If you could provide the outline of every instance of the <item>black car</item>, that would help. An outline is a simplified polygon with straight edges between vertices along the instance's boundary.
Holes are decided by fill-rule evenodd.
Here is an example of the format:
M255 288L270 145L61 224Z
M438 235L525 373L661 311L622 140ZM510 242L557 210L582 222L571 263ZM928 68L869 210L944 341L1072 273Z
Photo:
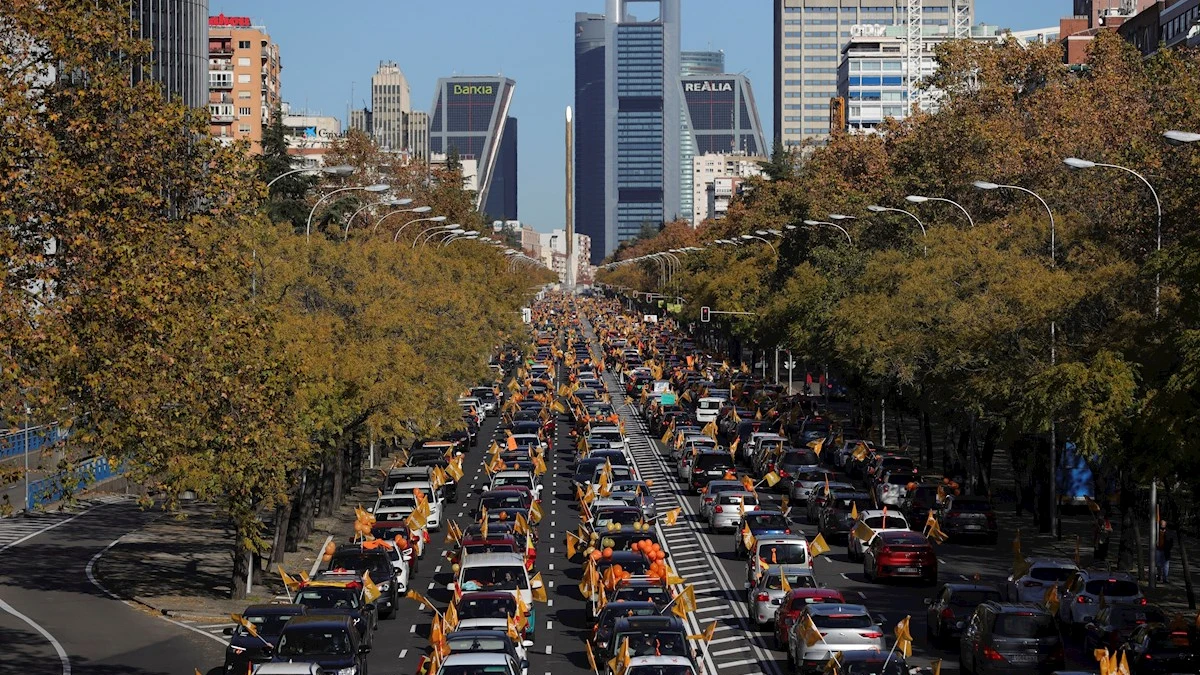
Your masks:
M930 510L936 510L938 506L937 499L938 485L929 483L918 484L916 490L909 490L900 500L899 508L910 524L915 527L919 524L923 527Z
M928 642L932 645L943 644L960 636L963 628L977 606L985 602L1001 600L1001 593L995 588L986 584L963 583L948 583L942 585L933 596L927 601L926 626Z
M615 589L610 595L609 602L627 601L634 602L651 602L657 607L660 613L672 602L674 596L665 581L660 579L632 578L619 581Z
M304 608L294 604L278 604L276 605L252 605L243 610L242 617L255 627L258 637L253 636L241 626L226 628L224 633L231 638L225 653L224 672L237 675L247 672L251 665L261 664L271 660L284 626L294 617L304 614Z
M615 625L619 618L637 616L653 616L658 614L659 608L654 602L646 601L620 601L618 602L608 602L597 616L593 623L591 639L594 646L598 651L604 651L608 649Z
M1065 658L1063 642L1053 616L1040 605L992 602L985 602L977 608L964 628L960 642L960 662L962 671L976 675L991 675L995 673L1040 673L1044 675L1064 668Z
M983 539L989 544L995 544L998 538L998 528L994 509L989 499L985 497L951 495L947 498L942 510L940 525L943 532L958 541L963 541L975 538Z
M387 553L381 549L372 549L356 548L350 545L341 545L331 558L328 569L354 571L360 574L367 572L382 594L375 602L380 618L389 619L394 617L399 604L399 585L395 579L396 572Z
M691 473L689 479L689 485L694 493L699 493L701 489L707 486L710 481L720 479L729 471L735 470L734 463L729 453L722 451L700 452L695 458L691 466Z
M853 513L875 508L872 499L867 493L856 491L851 492L836 492L826 499L819 514L819 530L826 540L840 539L848 535L854 524Z
M909 675L910 667L906 662L902 653L897 652L891 653L872 650L851 650L840 653L838 674L843 675Z
M443 454L435 450L418 450L411 454L407 466L432 468L439 467L444 470L449 466L449 462ZM446 481L439 490L439 495L445 503L457 502L458 496L458 489L457 482L447 474Z
M596 467L602 466L606 461L603 459L589 457L578 462L573 475L572 480L574 484L582 489L585 489L595 472Z
M294 596L294 602L304 607L308 616L338 617L343 615L357 631L359 640L364 645L370 646L377 620L375 604L363 602L361 586L354 584L338 584L318 582L305 584Z
M657 655L691 657L688 644L687 631L683 623L677 616L658 616L639 616L618 618L615 623L608 649L603 652L605 661L609 660L621 648L624 641L628 638L629 652L630 656L652 656Z
M279 638L273 662L290 662L317 663L326 673L353 672L357 675L367 675L367 661L366 654L370 652L370 645L364 642L355 628L352 617L343 615L332 615L314 616L296 616L287 622Z
M1132 675L1164 675L1176 673L1193 673L1200 672L1200 654L1197 649L1197 640L1200 636L1200 632L1193 626L1170 627L1159 624L1151 624L1139 627L1125 644Z
M1085 653L1092 653L1094 649L1107 648L1115 652L1141 626L1152 624L1164 624L1168 622L1168 617L1159 607L1120 603L1108 605L1102 608L1083 627Z

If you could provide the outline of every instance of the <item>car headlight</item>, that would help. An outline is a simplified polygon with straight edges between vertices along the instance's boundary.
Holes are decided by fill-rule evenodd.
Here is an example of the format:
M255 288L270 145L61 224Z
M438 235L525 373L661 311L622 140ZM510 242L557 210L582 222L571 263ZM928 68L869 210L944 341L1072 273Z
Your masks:
M377 584L377 588L382 592L386 593L390 591L390 582L385 581Z
M340 669L336 671L336 675L356 675L357 671L356 665L351 667Z

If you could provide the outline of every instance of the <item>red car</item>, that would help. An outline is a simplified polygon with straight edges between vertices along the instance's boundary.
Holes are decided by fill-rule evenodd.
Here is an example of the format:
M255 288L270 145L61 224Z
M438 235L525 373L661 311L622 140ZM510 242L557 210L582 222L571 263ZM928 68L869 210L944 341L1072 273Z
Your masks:
M786 650L788 639L788 633L805 605L821 603L845 603L842 593L838 590L826 588L804 588L794 590L784 599L775 614L774 629L774 634L777 646Z
M428 541L427 535L424 531L414 534L409 530L406 523L402 521L378 521L372 527L372 535L379 539L395 540L398 535L408 542L408 563L410 575L415 575L417 571L417 562L424 548L424 544Z
M917 532L896 530L879 532L871 542L864 553L863 561L864 573L868 580L874 581L884 578L917 578L929 585L937 584L938 563L935 551L925 536Z

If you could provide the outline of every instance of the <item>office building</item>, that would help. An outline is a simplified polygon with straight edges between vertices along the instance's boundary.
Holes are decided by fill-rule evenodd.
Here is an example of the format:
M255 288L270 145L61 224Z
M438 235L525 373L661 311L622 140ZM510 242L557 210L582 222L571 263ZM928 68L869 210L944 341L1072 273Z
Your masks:
M594 261L611 253L620 242L636 238L646 226L656 227L680 217L680 113L682 104L679 83L680 61L680 0L607 0L605 31L605 174L604 233L598 241L594 233L581 229L580 233L592 235L592 257Z
M134 65L133 81L150 80L160 83L168 97L179 97L188 107L201 108L209 102L207 41L208 35L208 0L131 0L131 16L134 28L142 38L151 43L152 52L145 60Z
M693 160L708 154L757 156L768 152L765 141L756 104L748 78L739 74L700 75L682 76L681 85L684 102L684 134L681 145L681 211L696 224L696 210L704 207L703 203L695 201L696 187L694 181Z
M706 220L723 218L734 195L738 194L737 188L749 178L764 175L760 164L769 160L764 156L753 156L729 154L704 154L694 158L691 170L693 190L693 210L690 215L691 226L697 227Z
M249 17L230 17L222 14L208 18L208 104L210 115L210 134L224 142L248 141L252 153L260 153L264 127L271 123L271 117L282 105L280 77L282 67L278 46L272 42L265 27L253 24Z
M429 150L431 155L448 156L455 151L461 159L473 159L476 163L475 183L477 187L476 208L493 218L511 220L517 219L516 197L517 193L517 136L515 120L508 115L516 82L507 78L492 76L461 76L438 79L429 129ZM511 120L513 129L507 130Z
M723 51L682 51L680 57L680 72L681 76L712 74L720 74L725 72L725 55Z
M690 214L693 209L692 161L698 152L693 134L686 104L681 110L680 156L679 160L681 184L680 188L681 204L681 213ZM683 79L692 76L721 75L725 70L725 56L723 51L683 51L680 57L680 74Z
M973 20L975 0L921 0L917 3L906 0L774 0L774 136L786 147L825 143L829 134L831 101L837 96L838 69L842 46L855 26L905 26L907 39L919 40L924 27L948 27L951 35L966 37ZM901 104L905 103L910 92L906 92ZM910 3L915 11L909 16Z
M1154 0L1074 0L1074 15L1060 19L1060 42L1063 46L1064 62L1072 66L1084 65L1089 59L1090 43L1100 31L1119 31L1124 23L1155 4ZM1184 41L1187 29L1181 22L1173 26L1184 31L1173 35L1159 27L1157 37L1172 47L1172 38L1177 37ZM1161 18L1173 15L1189 2L1185 0L1168 4L1160 10ZM1144 43L1139 46L1144 53L1152 47ZM1158 42L1156 38L1152 49L1157 49ZM1143 34L1139 36L1143 40L1151 36ZM1197 3L1193 0L1190 4L1194 7Z
M937 67L935 48L940 43L956 38L948 26L924 26L921 39L915 43L919 59L916 64L908 57L911 46L905 26L868 26L853 26L849 39L841 50L842 58L839 68L837 102L834 109L845 115L843 120L831 120L831 127L854 133L873 132L885 118L904 119L910 114L909 94L912 90L909 68L913 68L917 82L932 75ZM996 43L1006 38L1007 32L995 27L982 25L969 27L969 39ZM934 113L940 106L941 94L934 90L926 90L913 99L924 112Z
M556 229L549 233L540 233L539 238L540 261L557 274L561 283L565 283L568 261L566 242L568 237L564 229ZM574 237L575 241L574 249L577 254L576 275L577 282L585 283L591 279L593 266L589 263L591 252L591 239L586 235L576 233Z
M332 148L333 144L342 134L342 123L335 117L292 111L286 102L281 106L282 118L288 154L296 158L295 166L315 167L324 165L324 157Z
M428 136L428 113L413 110L410 86L402 70L395 62L382 61L372 76L370 92L370 107L350 110L347 127L367 133L383 151L422 161L429 159Z
M606 155L605 124L606 20L603 14L575 13L575 88L573 109L575 132L574 172L575 176L575 204L574 215L576 232L588 235L596 246L597 262L603 257L605 237Z

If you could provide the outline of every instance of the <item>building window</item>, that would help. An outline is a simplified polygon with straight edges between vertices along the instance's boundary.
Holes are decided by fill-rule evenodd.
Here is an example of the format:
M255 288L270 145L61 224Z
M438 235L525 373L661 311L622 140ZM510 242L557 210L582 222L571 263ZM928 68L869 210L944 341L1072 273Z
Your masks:
M251 42L249 41L242 40L238 42L238 49L251 49Z
M246 84L250 83L250 74L238 74L238 83L242 83Z
M246 133L251 133L251 129L250 125L244 124L240 124L238 129L239 133L248 134Z
M247 91L238 91L238 99L251 99L251 92Z
M250 107L239 107L238 112L239 116L249 116L253 113Z
M249 57L239 57L237 65L241 67L248 67L251 65L251 61Z

